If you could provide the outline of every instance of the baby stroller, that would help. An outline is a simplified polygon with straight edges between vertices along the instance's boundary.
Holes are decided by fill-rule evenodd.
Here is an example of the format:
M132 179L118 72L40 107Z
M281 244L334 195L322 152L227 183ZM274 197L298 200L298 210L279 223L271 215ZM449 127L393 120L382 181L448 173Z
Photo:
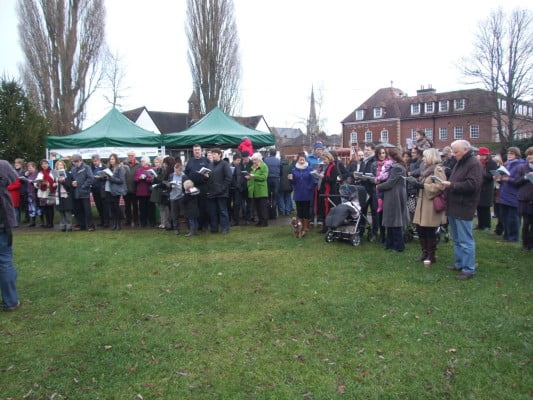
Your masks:
M367 193L364 187L360 186L344 184L339 189L339 195L328 195L328 197L337 196L341 198L341 204L336 205L329 199L334 207L330 211L326 217L325 222L327 229L325 236L325 241L330 243L336 240L348 241L354 246L359 246L361 239L361 231L360 224L362 218L366 218L361 212L361 208L360 204L364 204L367 200Z

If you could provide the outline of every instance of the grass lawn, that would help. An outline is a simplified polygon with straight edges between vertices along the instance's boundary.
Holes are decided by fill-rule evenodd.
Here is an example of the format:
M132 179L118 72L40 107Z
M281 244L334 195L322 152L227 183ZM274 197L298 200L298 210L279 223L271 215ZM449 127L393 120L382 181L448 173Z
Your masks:
M100 230L92 233L20 232L15 233L15 259L19 274L18 285L23 307L14 313L0 313L0 399L422 399L530 399L533 395L532 340L532 309L533 257L515 245L500 243L489 233L477 233L479 270L475 279L460 283L445 266L452 261L452 243L442 244L438 252L439 262L428 270L414 260L419 254L418 243L409 243L404 254L391 253L365 241L357 249L347 243L325 243L323 236L312 232L301 241L291 237L288 225L265 228L237 227L228 235L209 235L187 238L158 230L125 230L119 233Z

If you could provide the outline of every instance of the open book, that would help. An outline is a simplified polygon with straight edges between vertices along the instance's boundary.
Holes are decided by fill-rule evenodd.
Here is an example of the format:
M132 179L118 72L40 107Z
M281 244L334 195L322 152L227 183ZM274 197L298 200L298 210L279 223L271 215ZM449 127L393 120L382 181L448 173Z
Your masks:
M533 172L530 172L525 175L525 179L529 180L531 184L532 182L533 184Z
M435 183L440 183L444 182L437 176L433 175L429 177L431 178L430 179Z
M241 171L241 174L244 176L250 175L250 172L248 171Z
M309 173L315 178L319 179L321 178L321 174L318 170L314 170Z
M52 175L53 175L55 179L65 179L66 177L66 171L63 169L59 170L52 170Z
M108 168L106 168L106 169L98 171L97 174L100 177L104 177L109 176L109 177L113 176L113 172Z
M147 176L157 177L157 172L153 169L149 169L147 170L143 173Z
M198 171L196 171L200 174L211 173L211 170L209 168L203 167Z
M510 173L506 167L502 165L496 170L491 170L490 173L494 176L498 176L505 175L510 176Z
M364 180L369 180L373 181L375 178L374 174L370 173L354 172L353 174L354 178Z

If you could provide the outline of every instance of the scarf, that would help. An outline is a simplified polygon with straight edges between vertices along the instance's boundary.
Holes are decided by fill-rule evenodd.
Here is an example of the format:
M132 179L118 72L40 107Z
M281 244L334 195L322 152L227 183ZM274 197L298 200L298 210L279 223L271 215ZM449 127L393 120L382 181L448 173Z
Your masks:
M434 172L436 168L439 164L434 164L427 166L422 172L420 178L420 182L424 182L427 177L434 175Z
M50 190L54 190L55 189L54 180L52 176L50 174L51 170L49 169L44 169L41 171L43 174L43 182L41 183L41 187L40 187L42 191Z
M295 164L295 168L300 169L298 170L303 170L307 169L309 165L308 162L306 162L302 165L298 163Z

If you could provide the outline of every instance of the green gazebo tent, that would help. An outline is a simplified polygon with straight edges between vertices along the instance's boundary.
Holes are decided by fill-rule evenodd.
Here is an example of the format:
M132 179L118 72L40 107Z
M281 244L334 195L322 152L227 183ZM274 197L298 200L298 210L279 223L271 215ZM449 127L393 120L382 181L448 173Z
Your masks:
M103 118L88 128L78 133L67 136L49 136L46 141L48 149L75 149L99 147L162 147L161 135L146 130L140 127L131 121L115 108L112 108Z
M225 147L234 147L238 145L244 137L248 137L252 142L255 148L266 146L274 145L275 139L273 134L259 131L248 128L239 123L225 113L217 107L216 107L186 131L163 135L163 142L166 147L189 147L195 144Z

